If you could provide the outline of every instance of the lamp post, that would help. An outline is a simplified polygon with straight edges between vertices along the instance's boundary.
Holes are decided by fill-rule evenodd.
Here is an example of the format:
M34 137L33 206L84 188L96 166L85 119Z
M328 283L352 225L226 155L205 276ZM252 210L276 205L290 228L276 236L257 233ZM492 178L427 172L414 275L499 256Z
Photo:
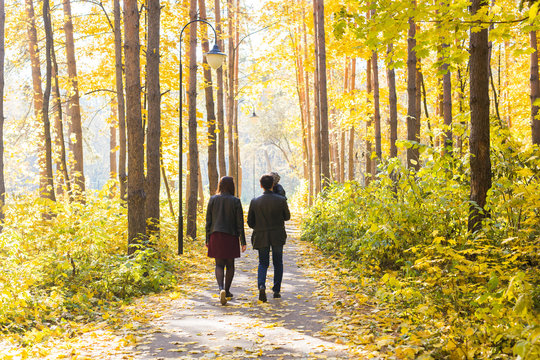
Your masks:
M178 227L178 254L183 254L183 221L182 200L183 196L182 187L182 169L183 165L182 152L183 135L182 124L182 114L183 110L182 93L183 82L182 65L182 36L185 29L191 24L195 22L202 22L208 25L213 31L215 40L213 48L209 52L205 54L208 64L214 69L218 69L222 64L227 54L222 53L218 46L217 38L217 34L213 26L208 21L201 19L195 19L185 24L180 33L179 42L179 186L179 204Z

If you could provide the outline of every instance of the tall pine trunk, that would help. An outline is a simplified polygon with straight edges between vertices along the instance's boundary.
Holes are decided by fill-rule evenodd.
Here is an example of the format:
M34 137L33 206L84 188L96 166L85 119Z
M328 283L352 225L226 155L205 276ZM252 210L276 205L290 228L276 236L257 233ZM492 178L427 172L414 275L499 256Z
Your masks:
M52 52L53 40L49 0L43 0L43 17L46 36L46 83L44 93L42 108L45 145L45 162L47 187L43 196L53 201L56 201L54 187L54 181L52 165L52 145L50 124L49 111L50 98L52 86L52 60L51 62Z
M212 195L217 189L218 180L217 157L216 126L216 121L213 91L213 83L212 81L211 70L207 62L206 57L203 58L204 76L205 87L204 87L206 104L207 120L208 152L208 158L207 162L208 168L209 190ZM199 0L199 8L201 19L207 19L205 0ZM205 27L204 36L202 42L202 49L205 54L209 51L209 44L208 39L207 30Z
M407 69L407 87L408 99L407 122L407 140L415 142L419 142L416 131L417 130L418 114L420 109L417 108L417 97L420 90L417 86L417 61L416 52L414 49L416 46L416 25L413 17L409 17L408 44ZM407 148L407 164L408 168L419 169L419 149L416 144ZM416 0L412 0L412 8L416 10Z
M350 181L354 180L354 162L355 158L354 154L355 134L355 129L353 124L349 131L348 157L348 180ZM350 92L354 95L356 88L356 58L352 59L351 69ZM355 109L352 110L355 111Z
M126 162L127 153L126 132L125 107L123 78L122 49L121 22L121 10L119 0L114 0L114 36L115 58L115 82L117 103L118 125L119 152L118 163L118 174L120 189L120 197L122 200L126 200L127 183Z
M219 177L227 176L227 172L225 156L225 135L224 112L224 92L223 69L223 65L217 69L217 125L218 131L217 148L219 171ZM221 19L220 0L215 0L216 31L218 35L218 44L220 49L224 49L223 45L223 41L221 37L222 30ZM212 194L216 189L210 189Z
M144 137L142 123L141 98L140 57L139 22L139 14L136 0L125 0L124 19L125 32L126 96L126 117L128 148L128 171L129 175L127 184L128 220L128 253L132 254L136 249L135 245L140 243L146 234L144 171Z
M36 119L36 123L40 128L43 123L42 111L43 105L43 100L42 79L41 74L39 50L37 36L37 32L35 22L35 15L34 11L33 0L25 0L26 14L28 20L26 24L27 24L28 41L32 72L33 98L34 115ZM45 163L44 136L40 129L40 145L38 145L38 162L40 175L39 184L40 194L44 194L47 184Z
M161 101L159 72L160 54L159 49L160 37L160 0L147 0L148 22L148 35L146 55L146 84L148 104L148 120L146 154L147 173L145 182L146 196L145 208L148 230L149 234L154 234L159 235L160 209L160 185L161 181L160 174L161 142L161 110L160 112Z
M375 145L376 161L374 161L372 165L373 169L373 174L376 174L377 162L380 162L382 158L381 131L380 101L379 88L378 63L378 56L375 50L372 55L373 84L374 115L374 129Z
M318 24L318 19L316 9L316 0L313 0L314 8L313 14L314 18L314 61L315 65L314 70L314 94L313 92L314 100L314 184L315 194L319 194L321 190L321 143L320 120L320 116L319 77L320 73L319 68L319 51L317 31Z
M308 190L308 205L311 205L314 194L313 163L313 145L311 123L310 93L309 90L310 88L309 73L304 65L304 79L305 83L304 87L305 95L306 127L307 148L308 148L307 156L308 182L309 187ZM303 48L304 64L306 64L308 60L308 44L307 39L306 18L304 6L302 9L302 22L303 44Z
M365 161L365 185L368 186L373 177L372 156L372 143L371 139L372 135L372 125L373 119L372 115L368 115L368 118L366 124L366 138ZM371 59L368 59L366 66L366 85L367 97L368 104L371 103L372 91L372 70Z
M540 120L538 117L539 110L539 106L534 103L540 96L540 90L538 50L537 35L537 31L530 31L530 44L533 51L531 54L530 73L530 89L531 111L531 120L532 140L533 144L540 144Z
M227 77L227 109L226 113L227 121L228 147L228 175L233 177L236 182L236 165L234 156L235 152L234 147L234 81L235 56L236 57L234 41L234 27L233 0L227 0L228 26L228 46L229 54L232 55L228 62Z
M189 184L189 191L187 194L187 212L186 235L194 239L196 238L197 230L196 222L197 224L198 174L199 160L197 138L196 89L197 65L196 51L197 49L197 23L195 22L190 25L189 34L189 73L188 90L187 94L188 98L188 132L189 154L189 160L188 164L189 168L188 180ZM197 18L197 0L190 0L190 9L189 13L191 22Z
M397 148L396 144L397 138L397 127L398 123L397 118L397 102L396 83L394 65L393 59L394 55L393 50L393 43L389 43L387 51L388 60L387 71L387 79L389 94L389 115L390 149L390 157L393 158L397 157Z
M4 164L4 139L3 135L4 121L4 108L3 104L4 94L4 70L5 48L5 43L4 39L5 35L5 11L4 0L0 0L0 232L2 231L5 217L5 187Z
M83 143L82 126L79 99L79 92L73 33L73 27L71 11L71 0L63 0L64 22L64 29L66 40L66 53L69 83L68 98L68 108L67 115L71 130L70 133L74 135L75 141L72 145L73 153L73 163L72 176L74 180L74 195L77 200L84 202L85 184L83 156Z
M470 70L470 95L471 127L469 140L471 177L470 199L472 203L469 210L468 229L472 231L480 230L482 226L482 221L487 215L487 209L485 209L487 192L491 186L490 138L489 108L490 104L489 96L488 47L488 29L484 27L480 30L471 31L470 38L470 56L469 60ZM472 0L471 11L473 16L488 6L487 0Z
M117 105L113 102L111 105L111 115L112 113L111 122L109 128L110 141L109 142L110 146L109 147L110 151L109 152L109 168L110 178L113 179L116 177L118 171L117 166L117 136L116 132L117 126L117 122L115 121L117 118Z
M64 188L67 190L69 202L72 200L72 194L70 180L68 172L67 159L64 134L63 118L62 103L59 82L59 72L54 45L54 41L52 41L51 53L52 69L52 75L54 82L53 88L54 92L53 96L54 108L54 118L56 163L58 175L57 188L57 195L63 194Z
M443 116L445 128L446 128L444 134L445 139L444 146L447 152L452 153L453 140L452 127L452 93L451 74L448 63L446 61L449 55L445 53L445 62L443 65L443 72L444 70L443 79ZM449 44L443 44L443 50L448 51Z
M324 23L324 0L313 0L316 5L317 24L316 31L318 51L318 63L319 85L319 112L320 116L321 156L320 164L321 168L322 186L323 188L329 185L330 176L329 145L328 116L327 87L326 64L326 48Z

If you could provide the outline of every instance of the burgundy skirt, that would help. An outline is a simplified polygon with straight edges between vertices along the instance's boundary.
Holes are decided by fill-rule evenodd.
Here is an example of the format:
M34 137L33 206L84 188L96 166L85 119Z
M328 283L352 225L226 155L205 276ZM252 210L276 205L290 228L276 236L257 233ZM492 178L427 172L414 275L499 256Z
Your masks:
M239 237L229 234L221 232L213 232L210 236L208 246L208 252L207 256L213 258L221 259L240 258L240 246Z

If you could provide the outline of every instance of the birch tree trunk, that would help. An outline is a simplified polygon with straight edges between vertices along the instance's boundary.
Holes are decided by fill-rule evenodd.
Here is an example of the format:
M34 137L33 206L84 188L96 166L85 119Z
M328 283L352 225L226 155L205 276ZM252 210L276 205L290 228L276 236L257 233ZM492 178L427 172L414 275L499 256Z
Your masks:
M64 22L64 29L66 40L66 53L69 83L68 98L68 109L67 114L70 127L70 133L74 135L76 141L72 144L73 154L73 168L72 170L74 182L74 187L73 187L75 199L84 203L85 184L83 154L83 143L82 126L79 99L79 93L77 71L75 55L75 49L73 35L73 27L71 11L71 0L63 0Z
M471 184L470 195L471 205L469 211L468 227L469 231L476 231L481 229L483 219L488 216L485 208L487 192L491 186L490 138L489 108L490 104L489 95L488 50L488 28L483 28L479 31L471 31L470 38L470 96L471 126L469 142L470 152ZM487 0L472 0L471 7L471 14L474 15L488 5Z
M125 0L124 22L125 32L126 95L126 117L128 148L128 171L129 175L127 184L128 204L128 254L132 254L137 249L136 245L140 243L146 234L145 196L144 177L144 136L142 124L141 99L140 60L139 14L136 0Z

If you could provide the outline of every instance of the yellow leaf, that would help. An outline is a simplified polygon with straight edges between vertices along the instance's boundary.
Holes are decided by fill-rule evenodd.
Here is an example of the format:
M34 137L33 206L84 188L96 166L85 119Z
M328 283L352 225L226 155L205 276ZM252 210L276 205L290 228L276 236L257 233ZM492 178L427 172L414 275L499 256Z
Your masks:
M474 330L470 327L466 329L464 333L466 337L467 336L472 336L474 334Z

